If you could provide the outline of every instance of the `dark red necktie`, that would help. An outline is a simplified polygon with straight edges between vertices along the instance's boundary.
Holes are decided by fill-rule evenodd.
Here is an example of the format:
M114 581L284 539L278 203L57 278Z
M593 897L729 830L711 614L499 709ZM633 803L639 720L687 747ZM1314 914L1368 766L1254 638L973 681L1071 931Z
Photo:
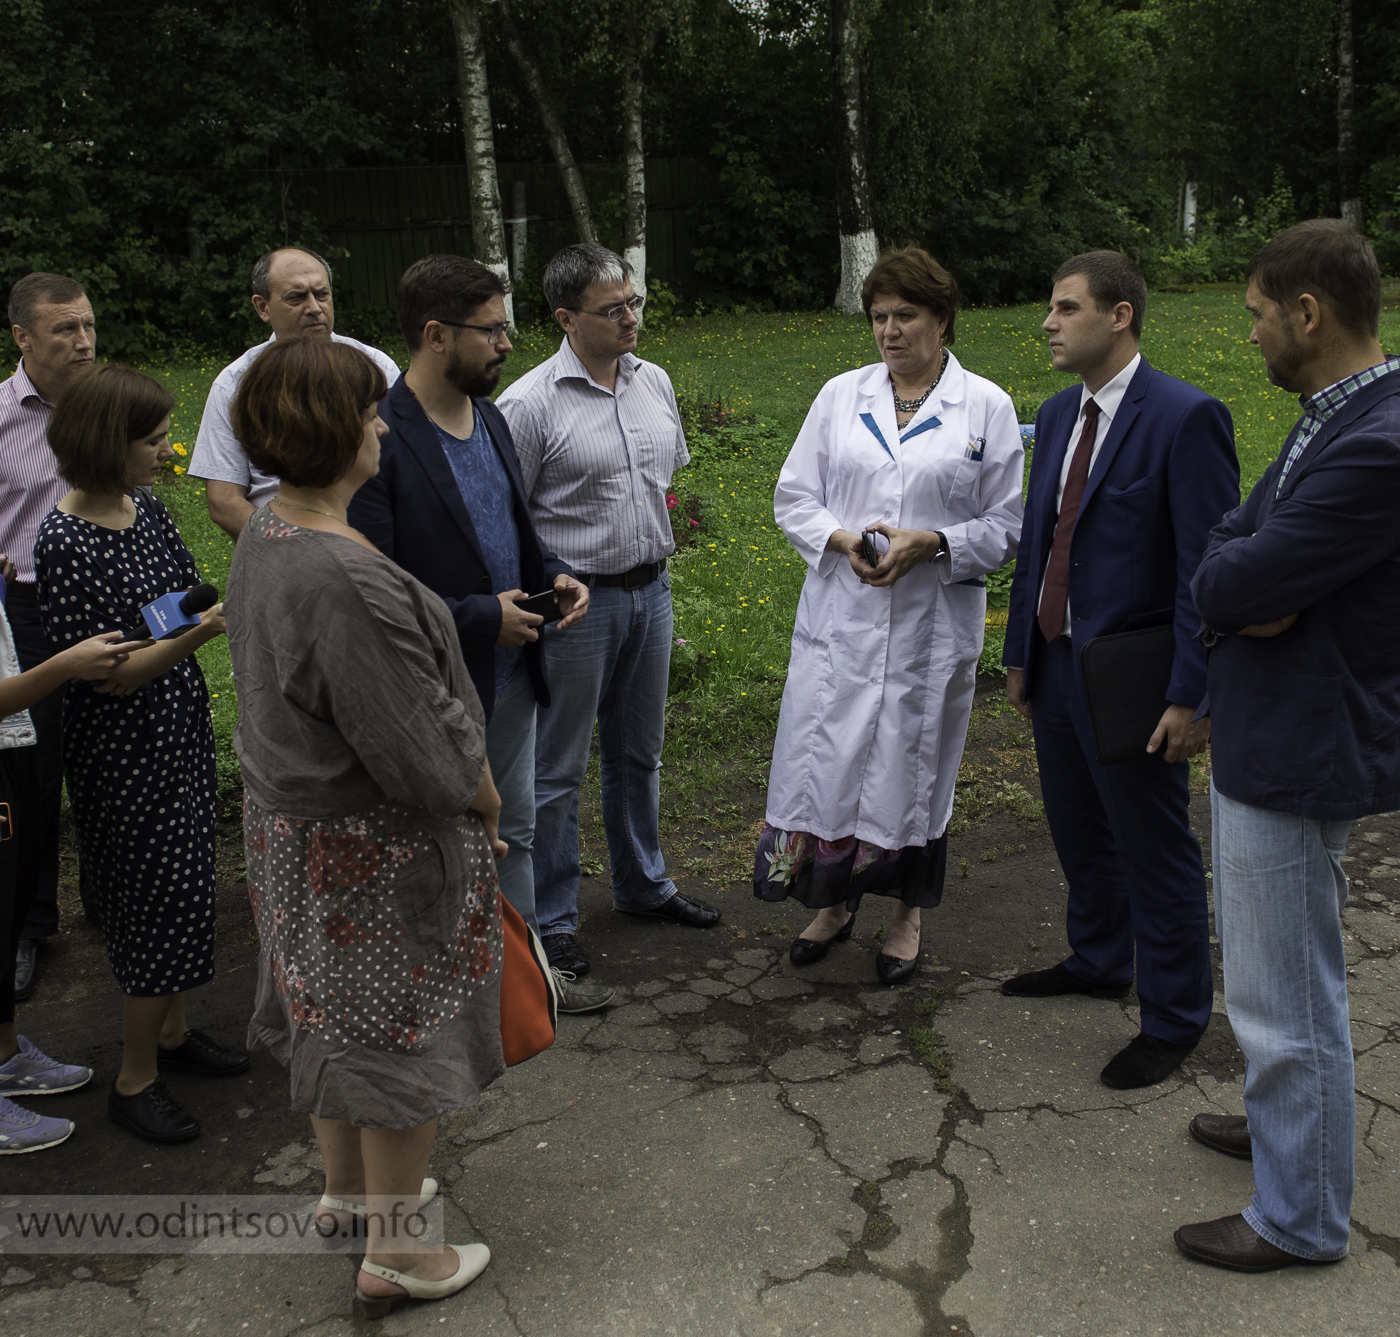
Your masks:
M1064 632L1068 595L1070 549L1079 507L1087 483L1096 435L1099 406L1092 398L1084 405L1084 425L1072 458L1061 501L1057 527L1046 570L1037 620L1047 642L1052 642Z

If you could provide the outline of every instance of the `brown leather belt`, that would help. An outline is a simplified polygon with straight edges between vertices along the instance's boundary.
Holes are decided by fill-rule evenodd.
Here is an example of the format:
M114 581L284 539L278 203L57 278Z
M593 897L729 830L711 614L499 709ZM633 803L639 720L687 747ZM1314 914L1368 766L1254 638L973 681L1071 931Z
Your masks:
M604 587L618 587L628 590L634 590L649 584L656 580L666 568L666 561L663 557L659 562L640 565L627 572L618 574L592 574L578 573L576 578L591 588L595 586Z

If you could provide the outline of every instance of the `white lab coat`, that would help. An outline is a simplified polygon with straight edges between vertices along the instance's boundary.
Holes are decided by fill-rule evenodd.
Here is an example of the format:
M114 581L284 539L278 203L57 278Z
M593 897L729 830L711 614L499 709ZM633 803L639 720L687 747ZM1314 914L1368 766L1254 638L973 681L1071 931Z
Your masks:
M952 810L955 779L962 754L985 627L985 576L1016 554L1022 520L1023 447L1011 398L992 382L966 372L951 353L942 380L902 433L898 430L889 376L883 362L845 373L822 387L781 471L775 494L775 519L809 566L798 609L768 789L767 821L783 830L805 830L829 841L851 836L889 850L925 843L942 835ZM827 538L838 528L855 532L881 520L895 527L943 532L949 558L918 565L889 589L861 585L844 554L826 551Z

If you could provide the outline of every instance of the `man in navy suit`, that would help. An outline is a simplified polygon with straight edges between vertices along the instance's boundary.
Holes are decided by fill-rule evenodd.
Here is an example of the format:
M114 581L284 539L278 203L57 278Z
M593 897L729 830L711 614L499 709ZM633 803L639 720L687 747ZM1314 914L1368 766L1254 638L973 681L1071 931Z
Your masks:
M1189 825L1188 758L1206 747L1210 720L1195 718L1205 693L1205 657L1189 586L1211 528L1239 502L1239 477L1229 410L1201 390L1151 368L1138 352L1146 301L1144 276L1126 256L1104 250L1072 258L1056 272L1046 329L1055 370L1078 374L1082 383L1051 397L1037 415L1034 458L1012 593L1004 655L1008 698L1032 723L1047 819L1068 884L1067 934L1073 955L1054 967L1006 980L1002 993L1021 998L1074 994L1121 999L1137 983L1142 1031L1102 1069L1101 1081L1121 1090L1162 1082L1196 1046L1209 1020L1213 998L1206 889L1200 847ZM1161 721L1140 759L1100 766L1078 655L1097 636L1162 625L1175 628L1175 654Z
M1211 1148L1253 1160L1254 1198L1241 1214L1178 1228L1175 1242L1190 1257L1247 1273L1339 1259L1347 1254L1354 1179L1355 1085L1341 910L1349 890L1342 862L1352 821L1400 808L1400 390L1400 358L1384 356L1378 337L1382 279L1371 244L1340 219L1303 222L1272 239L1249 263L1246 304L1270 382L1299 395L1303 415L1247 500L1213 531L1193 584L1194 600L1208 629L1210 706L1215 730L1212 805L1216 905L1228 1016L1246 1060L1245 1117L1204 1113L1191 1120L1190 1133Z
M498 870L502 894L536 928L533 864L536 709L550 704L538 639L544 619L517 606L530 594L557 590L564 629L577 624L589 607L589 589L538 539L528 511L518 460L506 421L489 399L509 350L503 282L485 266L458 256L434 254L415 263L403 274L398 287L398 319L410 351L410 366L381 403L379 411L389 430L382 440L379 474L360 489L349 508L349 521L387 555L443 598L456 622L462 652L487 719L487 754L502 804L499 832L509 849ZM560 972L561 1011L579 1012L605 1006L614 991L581 984Z

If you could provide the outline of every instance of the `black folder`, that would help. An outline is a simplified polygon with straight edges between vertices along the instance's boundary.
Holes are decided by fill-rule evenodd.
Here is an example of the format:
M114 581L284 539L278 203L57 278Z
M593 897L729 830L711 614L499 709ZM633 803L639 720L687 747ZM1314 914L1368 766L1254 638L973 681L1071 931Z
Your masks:
M1175 651L1175 627L1169 624L1092 638L1084 647L1080 657L1100 764L1107 765L1146 756L1146 747L1169 703L1167 697Z

